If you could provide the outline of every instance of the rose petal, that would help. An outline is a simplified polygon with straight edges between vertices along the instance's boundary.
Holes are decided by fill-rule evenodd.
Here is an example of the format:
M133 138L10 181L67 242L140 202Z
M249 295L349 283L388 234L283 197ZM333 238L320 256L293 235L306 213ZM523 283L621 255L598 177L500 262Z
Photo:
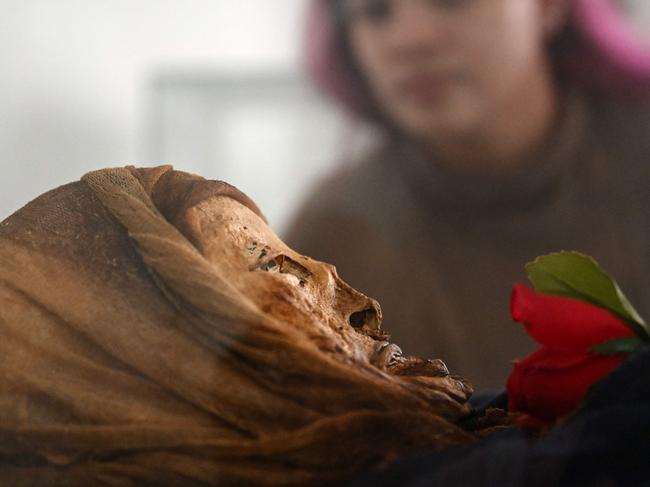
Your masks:
M586 351L593 346L612 339L633 336L633 331L614 315L608 311L591 304L579 300L556 296L544 295L535 292L520 284L516 284L513 288L511 299L511 313L513 320L524 324L529 335L544 346L561 350L577 350Z
M607 356L585 353L574 353L542 348L516 363L507 383L509 410L526 414L544 421L552 420L568 413L577 407L590 386L606 376L625 359L621 356Z

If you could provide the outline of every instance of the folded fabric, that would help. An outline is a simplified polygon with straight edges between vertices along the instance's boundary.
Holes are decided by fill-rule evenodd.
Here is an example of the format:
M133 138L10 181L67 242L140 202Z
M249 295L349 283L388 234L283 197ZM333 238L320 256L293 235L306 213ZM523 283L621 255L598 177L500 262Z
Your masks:
M542 437L533 439L519 429L511 429L494 435L485 441L471 446L428 453L395 462L379 474L366 474L345 485L349 487L372 485L376 487L418 487L441 485L448 487L483 486L519 487L574 486L650 486L650 467L645 450L650 434L650 349L646 348L627 358L623 365L590 390L581 408L563 423Z
M452 423L468 412L469 385L445 375L430 378L439 390L428 401L409 378L389 374L364 359L329 353L314 337L316 332L289 326L263 312L211 262L190 235L190 209L213 198L227 197L263 218L254 203L233 187L163 167L149 169L123 168L92 172L79 181L42 195L0 224L0 482L4 485L330 485L336 480L416 448L439 448L471 442L475 438Z

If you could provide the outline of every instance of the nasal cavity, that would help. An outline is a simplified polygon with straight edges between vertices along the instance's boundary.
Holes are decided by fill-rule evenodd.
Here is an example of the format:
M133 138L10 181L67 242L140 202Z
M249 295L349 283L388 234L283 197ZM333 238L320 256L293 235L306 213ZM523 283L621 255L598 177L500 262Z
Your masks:
M356 312L351 314L349 318L350 325L355 328L361 328L367 325L371 328L376 328L378 324L378 319L377 312L374 308L369 308L364 310Z

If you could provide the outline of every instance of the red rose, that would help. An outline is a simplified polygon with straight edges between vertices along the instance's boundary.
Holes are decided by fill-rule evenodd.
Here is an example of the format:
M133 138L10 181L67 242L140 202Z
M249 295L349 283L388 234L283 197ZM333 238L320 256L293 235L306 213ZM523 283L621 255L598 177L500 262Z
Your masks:
M523 324L531 337L541 344L541 348L521 361L516 362L507 384L509 410L519 412L538 421L547 423L574 410L590 386L607 375L623 361L624 357L591 353L590 349L596 345L614 339L634 336L634 332L618 318L606 310L582 301L562 297L539 294L517 283L513 289L511 301L511 314L514 320Z

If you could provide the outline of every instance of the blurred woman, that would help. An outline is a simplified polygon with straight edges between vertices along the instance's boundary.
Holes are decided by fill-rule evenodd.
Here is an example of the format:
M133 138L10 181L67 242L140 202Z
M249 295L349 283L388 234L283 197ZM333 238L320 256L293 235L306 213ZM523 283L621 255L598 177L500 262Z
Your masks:
M314 0L310 22L310 68L319 87L354 114L380 128L384 141L363 159L333 175L319 187L299 213L285 240L301 252L335 264L345 280L382 303L385 322L407 353L441 356L455 370L472 378L478 388L503 386L512 361L530 350L526 336L511 326L508 310L510 284L524 278L524 264L540 254L570 248L595 256L618 280L640 311L650 313L650 298L645 281L649 273L650 218L650 115L647 102L650 91L650 55L635 41L611 2L598 0Z

